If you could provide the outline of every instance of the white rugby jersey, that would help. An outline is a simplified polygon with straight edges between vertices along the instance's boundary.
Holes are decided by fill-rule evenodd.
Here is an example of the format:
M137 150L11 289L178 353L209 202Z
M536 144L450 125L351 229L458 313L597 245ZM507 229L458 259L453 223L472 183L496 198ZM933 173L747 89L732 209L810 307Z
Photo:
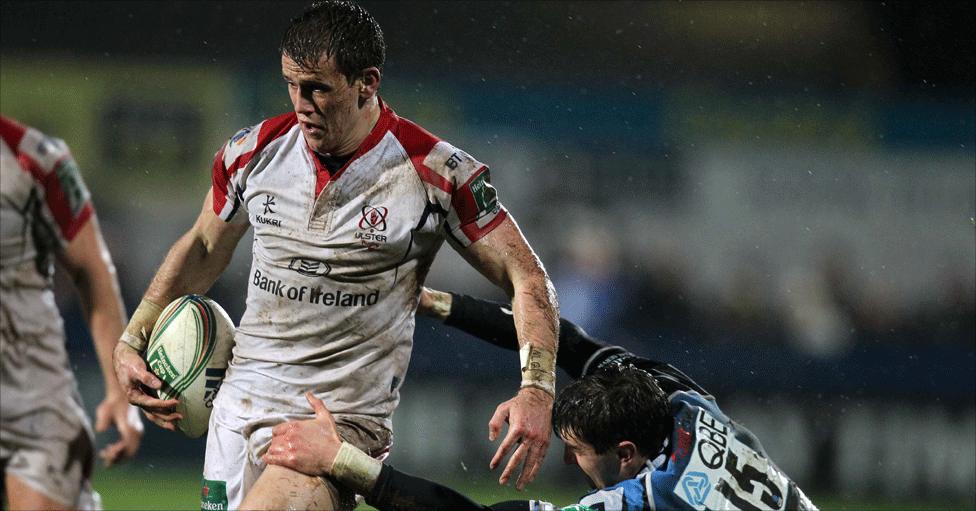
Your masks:
M436 252L446 237L464 248L493 230L507 216L489 181L489 169L468 154L397 115L381 101L378 122L350 160L331 177L307 145L294 112L272 118L236 133L216 155L213 173L214 212L227 222L249 222L255 231L245 313L238 329L231 367L218 402L237 401L243 419L308 409L301 392L312 389L335 413L373 416L388 426L409 361L418 295Z
M85 420L65 348L63 325L51 288L54 252L63 249L89 220L93 212L89 194L71 154L63 141L47 137L38 130L21 125L9 118L0 115L0 274L0 412L5 428L22 415L46 409L76 424Z

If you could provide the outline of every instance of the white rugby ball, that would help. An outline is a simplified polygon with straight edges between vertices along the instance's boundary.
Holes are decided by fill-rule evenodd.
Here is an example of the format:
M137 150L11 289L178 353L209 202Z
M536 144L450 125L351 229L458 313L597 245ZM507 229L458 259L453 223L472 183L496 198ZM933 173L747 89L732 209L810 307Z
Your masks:
M145 356L149 369L164 383L158 394L161 399L176 399L180 401L176 409L183 417L177 424L178 429L186 435L194 438L203 435L207 430L213 403L222 382L233 348L235 327L228 315L216 302L204 296L196 295L187 295L173 301L163 310L155 324Z

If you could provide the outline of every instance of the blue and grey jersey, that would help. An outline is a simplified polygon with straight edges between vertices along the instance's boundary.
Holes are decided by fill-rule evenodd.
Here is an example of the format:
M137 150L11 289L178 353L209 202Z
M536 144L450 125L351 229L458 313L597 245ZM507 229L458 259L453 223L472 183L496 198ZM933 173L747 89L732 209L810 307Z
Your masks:
M586 495L578 503L594 510L609 511L624 511L666 509L689 510L807 510L816 508L795 484L770 460L758 439L748 430L726 416L718 407L713 399L692 391L676 391L670 397L674 420L674 428L663 456L651 462L634 478Z

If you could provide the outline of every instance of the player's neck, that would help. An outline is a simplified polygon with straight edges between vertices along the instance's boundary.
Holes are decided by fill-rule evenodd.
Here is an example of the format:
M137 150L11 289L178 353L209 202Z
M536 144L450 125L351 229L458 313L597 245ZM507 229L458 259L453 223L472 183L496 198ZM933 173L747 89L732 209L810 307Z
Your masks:
M381 112L378 97L374 96L365 103L361 109L355 126L351 131L348 140L328 156L337 157L341 158L351 156L360 146L369 135L379 119Z

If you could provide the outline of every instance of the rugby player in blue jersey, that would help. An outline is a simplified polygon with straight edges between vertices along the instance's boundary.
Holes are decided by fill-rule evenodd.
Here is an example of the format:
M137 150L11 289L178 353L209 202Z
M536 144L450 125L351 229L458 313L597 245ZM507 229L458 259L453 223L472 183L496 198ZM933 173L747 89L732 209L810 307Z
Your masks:
M811 510L817 508L768 457L757 437L720 411L713 397L685 374L668 364L647 359L593 339L577 326L563 319L560 328L558 365L578 380L559 393L553 409L553 429L566 443L565 462L579 466L594 488L568 509L609 511L666 509ZM341 440L323 403L312 396L307 396L317 414L314 420L289 422L276 427L265 461L310 474L331 475L365 497L367 502L382 510L443 510L542 511L559 509L543 500L509 501L489 506L478 504L449 488L405 474L366 455ZM515 329L507 306L465 296L424 289L419 310L500 347L517 349Z

